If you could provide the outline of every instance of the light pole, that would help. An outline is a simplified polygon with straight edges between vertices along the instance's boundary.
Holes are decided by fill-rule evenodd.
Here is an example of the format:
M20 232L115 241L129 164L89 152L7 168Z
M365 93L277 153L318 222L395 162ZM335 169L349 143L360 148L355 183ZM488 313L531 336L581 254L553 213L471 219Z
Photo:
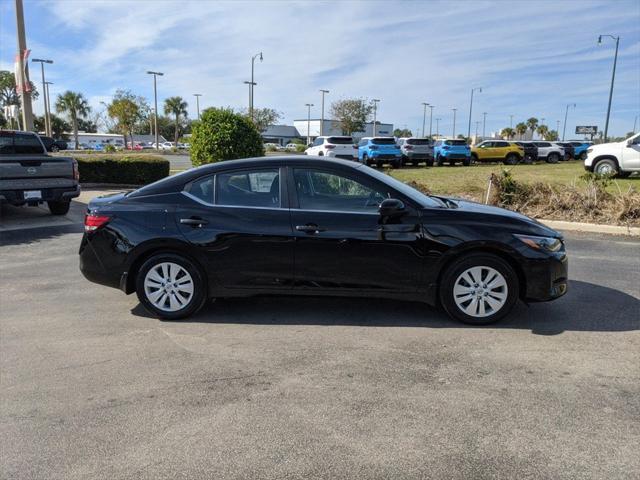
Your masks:
M45 63L49 64L53 64L53 60L43 59L37 59L36 58L32 59L33 63L41 63L41 70L43 90L44 117L45 123L45 132L46 136L51 136L51 132L50 117L47 105L46 84L45 80L44 65Z
M510 128L513 128L513 119L514 115L510 115Z
M254 105L254 87L257 83L254 83L254 69L255 59L259 57L261 63L263 60L263 56L262 52L260 52L252 56L251 76L250 93L250 117L253 122L253 118L254 119L253 115Z
M457 108L453 108L453 134L452 138L455 139L455 132L456 120L456 116Z
M472 115L473 97L476 90L480 93L482 93L482 87L476 87L471 89L471 93L470 106L468 124L468 131L467 138L470 138L471 127Z
M611 83L608 104L605 126L604 135L604 142L607 142L608 129L610 114L614 84L615 79L615 75L617 60L618 50L620 37L615 37L612 35L600 35L598 39L598 44L602 44L602 37L609 37L616 41L615 53L613 67Z
M373 99L372 101L374 105L374 111L373 130L373 135L375 138L377 129L376 123L377 119L377 105L380 100L378 99Z
M329 90L320 89L321 95L322 93L321 112L320 137L324 134L324 106L325 94L329 93Z
M314 107L314 104L310 103L305 104L305 107L306 105L308 109L307 126L307 145L311 144L310 143L310 110L313 105Z
M153 75L154 95L154 106L155 104L154 113L154 124L155 146L156 150L159 150L159 140L157 120L158 114L157 91L157 76L161 76L165 75L161 72L147 71L147 74Z
M566 126L567 122L568 110L570 106L573 106L573 108L576 108L576 104L575 103L573 104L567 104L566 107L564 122L562 138L562 141L566 140L565 139Z
M429 135L430 140L432 136L432 129L433 111L434 107L433 105L429 105L430 111L430 122Z
M560 139L560 134L559 132L560 122L561 124L560 120L557 120L557 128L556 126L557 139ZM562 140L564 141L564 137Z
M634 119L634 122L633 133L636 133L637 119L638 121L638 115L636 115Z
M202 95L197 93L192 95L196 97L197 115L197 119L200 120L200 114L199 101L199 97L203 96Z
M483 141L485 138L485 134L486 120L487 112L483 112L483 122L482 135Z
M439 122L441 119L442 118L437 118L435 119L436 121L436 137L439 137Z
M424 107L423 115L422 130L422 135L424 138L426 119L426 110L430 103L422 102L422 104Z
M51 110L50 99L49 85L53 84L53 82L45 81L46 101L46 107L49 126L50 134L49 136L53 136L50 114Z
M245 81L243 83L249 86L249 111L252 112L252 108L251 104L252 100L252 90L254 85L256 85L256 83L255 82ZM251 112L250 117L253 121L253 117Z

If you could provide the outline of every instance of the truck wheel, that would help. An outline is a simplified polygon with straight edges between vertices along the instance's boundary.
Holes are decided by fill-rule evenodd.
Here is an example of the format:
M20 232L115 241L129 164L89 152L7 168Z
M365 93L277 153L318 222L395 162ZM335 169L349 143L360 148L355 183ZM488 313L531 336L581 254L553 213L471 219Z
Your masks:
M50 210L51 214L56 215L63 215L67 214L70 208L70 201L50 201L47 202L49 210Z
M560 156L559 158L559 154L555 153L550 153L547 157L546 162L552 164L558 163Z
M504 164L507 165L515 165L517 164L519 159L518 155L511 153L512 154L508 154L504 160Z
M614 176L618 174L618 169L615 162L610 159L604 159L599 161L595 166L594 171L596 174L603 175L609 175Z

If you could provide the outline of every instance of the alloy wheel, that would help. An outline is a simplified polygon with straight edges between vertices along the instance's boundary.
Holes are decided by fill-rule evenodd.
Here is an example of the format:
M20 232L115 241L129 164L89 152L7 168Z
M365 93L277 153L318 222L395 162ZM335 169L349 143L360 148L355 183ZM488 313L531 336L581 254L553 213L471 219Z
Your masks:
M504 306L507 301L508 295L508 288L506 280L503 275L492 267L484 266L475 266L466 270L459 275L455 282L453 290L454 301L459 309L471 317L480 318L492 315L499 311Z
M156 265L149 270L146 275L144 281L144 288L145 294L150 303L157 308L163 311L170 312L176 312L186 307L192 300L194 293L194 283L192 277L186 269L176 263L168 262L164 262Z

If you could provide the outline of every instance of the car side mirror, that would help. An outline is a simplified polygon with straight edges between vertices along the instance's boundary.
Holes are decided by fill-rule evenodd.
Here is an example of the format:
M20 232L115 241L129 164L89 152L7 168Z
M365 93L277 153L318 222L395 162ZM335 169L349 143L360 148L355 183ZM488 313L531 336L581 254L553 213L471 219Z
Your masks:
M396 217L404 214L406 211L404 203L398 199L389 198L382 201L379 207L379 212L380 216L385 217Z

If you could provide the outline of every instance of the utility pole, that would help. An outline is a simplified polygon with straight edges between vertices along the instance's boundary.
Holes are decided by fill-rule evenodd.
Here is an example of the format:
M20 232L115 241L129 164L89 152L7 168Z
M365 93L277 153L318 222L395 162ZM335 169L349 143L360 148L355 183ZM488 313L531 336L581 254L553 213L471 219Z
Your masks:
M441 119L442 118L437 118L435 119L436 121L436 137L439 137L439 122Z
M470 106L468 124L468 131L467 138L470 138L471 127L472 115L472 111L473 101L474 91L476 90L480 93L482 93L482 87L471 88L471 93Z
M608 134L608 130L613 90L614 86L616 66L617 62L618 50L620 37L615 37L611 35L600 35L598 40L598 44L602 44L602 37L609 37L615 40L616 42L615 52L614 59L612 75L608 104L605 126L604 135L604 142L607 143Z
M510 128L513 128L513 119L514 115L510 115Z
M47 107L48 101L47 102L46 85L44 69L44 63L51 64L54 62L52 60L42 59L35 59L31 59L33 63L41 63L41 69L43 92L43 98L44 112L43 117L45 121L45 135L51 137L51 128L49 112Z
M432 136L432 129L433 111L434 107L433 105L429 105L430 111L430 122L429 135L430 140Z
M576 107L576 106L575 102L574 104L567 104L566 107L564 122L562 138L562 141L566 140L565 139L566 126L567 122L568 110L570 106Z
M159 140L157 120L158 116L157 88L157 76L161 76L165 75L161 72L147 71L147 74L153 75L154 97L154 103L155 107L154 112L154 124L155 146L156 150L159 150Z
M45 83L46 95L46 100L47 98L46 105L47 115L49 124L50 136L53 136L51 120L50 115L51 110L50 99L49 85L53 84L53 82L46 81Z
M637 119L638 121L638 115L636 115L634 119L634 122L633 133L636 133Z
M426 120L426 110L429 105L428 103L424 102L422 104L424 107L423 115L422 130L422 136L424 137L425 128Z
M377 105L380 100L378 99L373 99L372 101L374 105L374 111L373 130L373 135L375 138L377 131L377 123L376 125L377 119Z
M254 69L255 59L259 57L261 63L263 60L263 56L262 52L260 52L252 56L251 74L250 93L250 100L249 115L252 121L255 119L253 114L254 108L254 86L257 85L254 80Z
M203 95L201 94L195 93L197 94L192 94L196 97L197 115L197 119L200 120L200 115L199 98Z
M310 141L310 110L313 105L314 107L314 104L310 103L308 103L304 105L307 106L308 110L307 127L307 144L308 146L311 142Z
M18 52L16 57L18 65L19 79L15 79L18 87L21 101L22 123L22 128L27 131L33 131L33 113L32 109L29 77L28 66L25 62L29 53L26 46L26 40L24 20L23 5L22 0L15 0L16 19L17 29L17 40Z
M453 108L453 134L452 138L455 139L455 132L456 120L456 116L457 108Z
M483 112L483 123L482 136L483 140L485 139L485 135L486 129L485 131L486 124L486 120L487 112Z
M325 94L329 93L329 90L327 90L321 89L320 91L322 95L321 112L320 137L324 135L324 120L325 98Z

